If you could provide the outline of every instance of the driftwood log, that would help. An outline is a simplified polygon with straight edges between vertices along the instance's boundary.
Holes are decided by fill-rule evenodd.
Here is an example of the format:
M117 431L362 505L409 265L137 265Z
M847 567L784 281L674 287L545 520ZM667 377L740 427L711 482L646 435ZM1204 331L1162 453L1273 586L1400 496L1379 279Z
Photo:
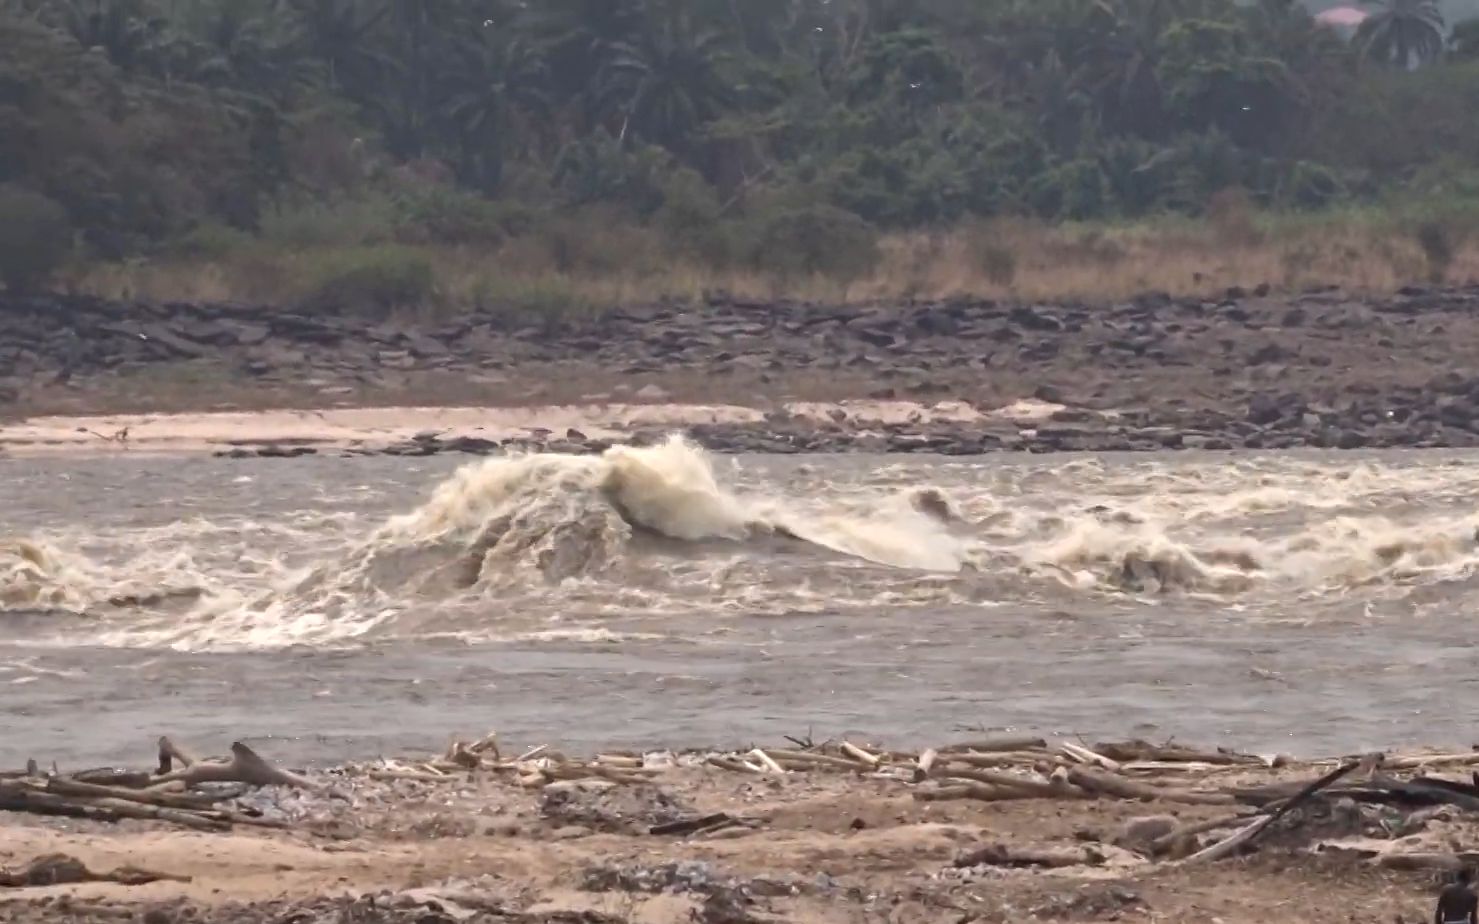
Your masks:
M182 782L188 787L206 783L244 783L254 786L266 786L277 785L309 789L320 789L320 784L299 775L278 768L267 762L247 746L235 741L231 746L232 757L225 761L191 762L181 769L163 773L154 779L155 784ZM161 739L161 768L167 763L162 747L168 739ZM180 759L177 752L174 759Z
M186 768L197 762L195 758L181 748L167 736L162 736L158 742L159 765L158 766L157 775L162 776L169 774L173 769L173 763L178 761L182 768Z
M10 870L0 869L0 888L22 888L97 882L111 882L129 886L141 885L161 881L189 882L191 878L149 871L127 865L106 873L92 871L81 861L67 854L50 854L38 857L21 868Z
M649 834L656 836L685 836L702 833L707 833L727 827L748 824L744 820L735 818L726 813L720 812L712 814L653 826L649 829Z
M1246 825L1250 820L1250 816L1244 814L1223 816L1182 824L1166 834L1152 840L1148 845L1150 853L1154 856L1162 856L1174 853L1179 845L1191 843L1191 839L1199 835L1226 828Z
M1085 790L1126 799L1177 802L1186 804L1221 805L1233 804L1235 800L1232 794L1189 791L1148 785L1116 774L1094 770L1084 767L1074 767L1068 771L1068 781Z
M849 741L819 744L790 738L796 748L706 755L708 767L756 776L776 773L771 761L789 773L842 773L906 784L917 801L1003 802L1030 799L1120 799L1233 809L1226 814L1175 822L1131 845L1143 858L1188 863L1211 862L1250 850L1278 822L1295 825L1320 819L1320 814L1291 815L1312 799L1335 797L1360 802L1427 808L1441 805L1479 814L1479 772L1470 780L1421 775L1403 780L1389 774L1397 768L1422 770L1442 766L1479 766L1479 753L1392 757L1373 752L1358 760L1297 762L1285 756L1264 757L1223 749L1135 741L1086 745L1027 736L1002 736L905 752L861 746ZM1248 777L1261 773L1283 775L1302 765L1323 772L1316 778L1248 787ZM1231 832L1207 846L1200 836L1223 831ZM1259 810L1237 812L1239 804ZM1072 853L1056 856L1066 862Z
M45 792L8 786L0 791L0 810L52 816L83 818L113 823L125 819L151 820L167 822L203 831L225 831L230 825L225 819L199 812L148 805L114 798L89 798L85 800L60 796Z
M936 771L936 778L947 780L964 780L981 783L1000 788L1015 789L1038 797L1072 799L1087 798L1088 794L1085 790L1066 781L1043 781L1002 772L980 769L966 769L947 767Z
M1126 742L1103 742L1095 744L1094 749L1097 753L1121 763L1152 761L1179 763L1201 763L1226 766L1241 765L1266 765L1266 761L1258 757L1220 749L1211 750L1170 745L1157 746L1140 740Z
M1022 751L1037 749L1046 749L1048 743L1043 738L1032 736L1002 736L970 740L939 749L943 753L968 752L987 753Z
M1326 812L1293 813L1316 798L1417 808L1400 822L1407 827L1435 806L1479 814L1479 777L1457 779L1428 775L1433 769L1479 767L1479 753L1388 757L1372 754L1358 762L1317 761L1300 764L1214 749L1142 742L1081 744L1024 736L1001 736L904 752L845 740L820 744L791 738L792 746L721 753L648 755L621 751L575 760L544 744L505 759L494 733L475 741L453 740L445 751L428 759L345 768L350 776L436 785L466 781L475 774L492 783L541 790L551 787L609 787L645 784L674 767L708 767L782 785L806 775L828 774L869 786L897 786L920 801L1130 800L1200 806L1231 806L1227 813L1181 820L1166 814L1131 841L1108 837L1115 847L1079 843L1048 847L993 845L967 855L974 864L1042 868L1101 864L1127 847L1146 860L1203 864L1247 852L1278 822L1286 829L1322 820ZM154 820L205 832L223 831L235 825L288 826L235 808L231 801L253 786L281 786L320 791L322 782L276 766L239 741L226 759L202 760L167 737L158 740L158 773L99 769L65 775L30 761L23 772L0 772L0 809L111 822L126 819ZM752 822L715 812L649 828L652 835L683 837L752 826ZM1348 855L1395 868L1446 869L1465 861L1466 854L1388 854L1353 848ZM1300 766L1322 774L1312 781L1283 781ZM1248 782L1266 772L1274 784L1249 787ZM1205 846L1205 834L1220 838Z
M275 828L289 827L286 823L259 817L254 813L221 807L251 787L273 785L319 789L321 784L275 766L241 743L232 744L232 758L218 761L199 761L166 737L159 740L159 775L124 770L94 769L66 777L55 770L43 775L34 761L30 761L24 774L9 774L0 779L0 811L6 811L113 822L129 819L163 822L205 832L224 831L235 825ZM203 783L234 783L240 786L204 792L191 789Z
M190 810L206 808L241 794L241 790L213 793L198 793L186 792L183 785L177 789L171 784L162 784L146 788L131 788L120 786L109 786L83 782L63 777L50 777L40 781L25 781L25 785L34 786L42 790L56 795L98 799L108 798L167 808L176 808Z
M1064 868L1078 866L1099 866L1107 862L1107 854L1093 845L1059 848L1022 847L1003 844L992 844L964 854L956 860L954 865L959 869L985 865L1011 867Z
M1265 817L1241 829L1231 836L1192 855L1181 862L1186 864L1211 861L1228 856L1250 845L1273 824L1306 802L1321 791L1329 787L1358 768L1362 764L1353 762L1342 766L1307 784L1291 798Z

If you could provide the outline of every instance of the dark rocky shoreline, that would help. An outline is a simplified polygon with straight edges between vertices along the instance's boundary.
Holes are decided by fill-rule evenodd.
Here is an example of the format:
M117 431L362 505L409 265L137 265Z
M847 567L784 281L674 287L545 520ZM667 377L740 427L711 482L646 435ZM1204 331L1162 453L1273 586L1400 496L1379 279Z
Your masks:
M688 430L698 443L726 452L907 452L946 453L1425 447L1479 446L1479 286L1463 288L1410 288L1383 298L1357 297L1334 289L1291 296L1234 290L1209 300L1152 295L1114 305L1012 305L980 300L848 305L750 301L715 294L702 305L670 304L623 308L582 323L529 326L495 313L471 313L438 323L377 322L254 306L128 303L83 296L0 298L0 414L367 405L389 401L507 406L611 400L641 403L724 402L769 410L763 423L698 425ZM1043 421L883 423L779 411L787 400L846 400L966 401L983 412L1028 397L1064 406ZM597 452L607 444L575 433L539 433L506 443L426 434L401 445L361 450L406 455L497 452L516 447ZM312 446L241 446L230 454L292 456L312 453ZM180 369L194 376L173 393L148 388Z

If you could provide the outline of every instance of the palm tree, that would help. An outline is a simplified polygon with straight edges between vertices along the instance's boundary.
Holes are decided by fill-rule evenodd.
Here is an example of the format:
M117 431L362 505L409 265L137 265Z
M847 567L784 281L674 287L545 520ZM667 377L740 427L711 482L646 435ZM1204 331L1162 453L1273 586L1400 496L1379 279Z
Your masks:
M597 78L602 87L600 109L612 116L621 139L633 135L676 151L691 144L696 129L718 117L736 99L735 89L723 71L729 59L730 36L720 31L695 31L686 0L670 0L655 5L636 34L611 46L609 56Z
M1449 38L1448 47L1448 53L1451 59L1468 61L1479 60L1479 19L1471 19L1455 25Z
M495 192L502 178L504 162L517 139L529 139L534 133L532 127L543 123L550 107L544 91L547 75L546 64L538 49L516 32L491 24L470 34L456 44L455 67L441 112L456 135L459 180L490 194Z
M799 12L796 0L692 0L693 9L701 21L735 33L741 45L753 53L771 57L778 56L783 49L786 30Z
M1356 42L1366 57L1404 69L1438 60L1444 51L1446 23L1436 0L1376 0L1379 9L1363 21L1356 34Z
M597 78L603 62L611 57L613 47L638 30L642 22L642 11L636 0L540 0L521 18L520 25L542 48L547 61L552 94L561 105L569 107L577 134L585 134L599 122L600 85Z
M379 115L389 152L404 158L422 157L432 141L432 124L438 96L434 88L437 79L449 65L457 35L483 33L485 19L491 26L497 17L491 3L455 3L450 0L387 0L389 13L381 44L385 51L385 63L392 66L393 77L378 89L369 107Z
M165 23L141 0L63 0L48 8L55 13L62 29L85 49L101 49L111 62L126 71L139 69L155 61L162 46Z
M45 0L0 0L0 15L35 21L40 19Z
M386 59L373 48L370 41L373 32L390 10L383 0L291 0L301 42L307 51L319 59L327 69L328 82L331 90L350 89L364 95L369 92L368 84L387 63Z
M1168 127L1165 115L1166 102L1157 67L1166 30L1184 14L1172 0L1101 0L1091 5L1091 25L1086 29L1082 23L1066 35L1074 42L1084 42L1083 48L1058 48L1062 61L1074 63L1073 81L1075 88L1089 95L1108 127L1149 138L1164 134Z
M1032 73L1026 88L1036 114L1039 137L1050 149L1069 157L1077 150L1087 129L1093 127L1097 113L1088 94L1078 88L1055 49L1049 50Z
M266 94L279 94L307 80L311 68L306 68L300 56L291 53L289 30L283 26L288 18L282 0L235 0L229 3L201 4L186 13L178 24L197 38L194 67L191 78L204 83L229 84L237 89Z

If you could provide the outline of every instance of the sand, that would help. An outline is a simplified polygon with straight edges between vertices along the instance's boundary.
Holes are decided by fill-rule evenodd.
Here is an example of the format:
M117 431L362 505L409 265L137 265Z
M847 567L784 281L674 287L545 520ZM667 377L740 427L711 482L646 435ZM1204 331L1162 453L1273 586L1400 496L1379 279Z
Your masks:
M1260 924L1309 920L1310 907L1333 908L1336 921L1422 920L1434 893L1436 873L1384 870L1368 858L1375 851L1452 848L1473 842L1479 826L1454 811L1426 821L1404 839L1381 839L1323 822L1319 831L1273 837L1253 856L1196 865L1147 861L1106 845L1106 864L1060 869L954 868L957 857L989 843L1058 848L1111 841L1128 820L1167 812L1187 821L1228 814L1228 807L1109 800L919 801L909 783L844 773L791 773L776 779L732 773L706 766L682 766L659 774L648 784L617 786L587 780L533 791L492 775L455 776L444 782L372 782L353 775L330 775L339 799L276 794L277 808L306 830L200 834L135 821L111 825L0 814L0 867L15 868L45 854L66 853L98 872L129 865L187 880L133 886L99 883L0 889L0 917L9 922L120 920L236 922L318 921L588 921L657 924L757 921L839 924L844 922L1195 921ZM649 826L665 818L726 812L747 825L689 837L652 835ZM1313 850L1318 836L1340 838L1370 851ZM1284 776L1300 778L1312 771L1292 768Z
M380 449L430 432L445 440L472 437L499 441L562 434L574 428L588 438L618 440L635 430L680 429L697 424L759 424L766 413L755 408L728 404L660 403L622 404L533 405L524 407L378 407L29 417L0 427L0 450L16 457L120 453L198 454L223 451L242 446L304 446L319 450ZM1004 407L979 409L959 400L934 403L864 400L834 402L794 402L781 406L782 413L818 420L832 420L841 415L858 428L910 422L975 423L991 420L1025 423L1045 418L1062 407L1034 400L1018 401Z

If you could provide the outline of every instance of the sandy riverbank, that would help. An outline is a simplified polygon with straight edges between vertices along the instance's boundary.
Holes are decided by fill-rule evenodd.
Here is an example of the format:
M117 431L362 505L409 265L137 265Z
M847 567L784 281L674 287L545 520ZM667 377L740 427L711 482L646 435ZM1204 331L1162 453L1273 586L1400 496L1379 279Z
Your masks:
M528 754L382 763L313 774L320 792L270 788L241 802L286 830L186 831L160 822L56 820L0 812L0 866L23 879L29 866L40 878L0 890L0 909L15 923L117 920L231 922L327 921L388 922L714 922L1155 921L1218 920L1232 924L1306 921L1309 907L1339 902L1342 921L1422 920L1444 864L1462 860L1479 831L1463 792L1426 802L1418 779L1458 777L1479 757L1463 754L1391 757L1375 771L1353 759L1268 761L1224 752L1098 744L1086 760L1081 745L1026 741L991 742L942 747L931 755L795 745L717 757L666 753L573 760L546 748ZM1276 810L1304 784L1344 766L1346 774L1323 793L1296 804L1244 851L1213 857L1206 849ZM159 881L46 884L43 870L77 868L34 861L61 853L90 870ZM1107 784L1144 787L1153 798L1130 800L1099 790Z
M478 440L538 447L554 442L585 445L622 441L634 435L717 427L759 433L771 430L778 420L826 427L855 434L875 433L907 427L944 428L955 426L1033 426L1047 420L1064 407L1031 399L1004 407L979 410L963 402L922 402L862 400L834 402L791 402L770 413L736 404L623 404L508 407L380 407L32 417L0 426L0 450L19 456L89 453L215 453L295 448L316 451L383 451L420 442L476 446Z

